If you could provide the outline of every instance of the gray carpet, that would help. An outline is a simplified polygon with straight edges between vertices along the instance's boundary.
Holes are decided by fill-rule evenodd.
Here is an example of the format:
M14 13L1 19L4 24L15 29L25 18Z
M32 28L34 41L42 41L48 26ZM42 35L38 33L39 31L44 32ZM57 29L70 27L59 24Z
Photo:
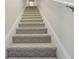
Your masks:
M16 35L15 33L12 37L12 46L11 44L8 48L7 46L6 52L7 50L7 59L58 59L55 57L57 57L56 53L57 49L55 45L51 43L51 35L48 34L48 30L45 26L45 23L43 22L44 20L42 18L38 8L36 7L26 7L24 11L24 13L21 20L20 21L19 25L18 23L18 28L16 28Z

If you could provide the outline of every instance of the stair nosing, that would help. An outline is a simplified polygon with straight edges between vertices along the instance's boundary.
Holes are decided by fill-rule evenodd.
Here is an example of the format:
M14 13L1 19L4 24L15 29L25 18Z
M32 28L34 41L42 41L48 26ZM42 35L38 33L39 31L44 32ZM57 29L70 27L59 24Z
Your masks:
M12 36L50 36L51 38L51 35L49 34L15 34Z
M23 22L25 23L21 22L18 24L46 24L43 22Z
M30 28L32 27L24 28L20 28L22 27L18 28L15 29L19 29L27 29L25 30L30 29L34 29L32 30L36 29L40 29L38 30L43 29L48 29L45 27L38 27Z
M7 47L8 48L56 48L56 45L55 44L47 43L30 43L32 44L28 43L14 43Z
M7 57L7 59L58 59L55 57L19 57L21 58L17 57Z

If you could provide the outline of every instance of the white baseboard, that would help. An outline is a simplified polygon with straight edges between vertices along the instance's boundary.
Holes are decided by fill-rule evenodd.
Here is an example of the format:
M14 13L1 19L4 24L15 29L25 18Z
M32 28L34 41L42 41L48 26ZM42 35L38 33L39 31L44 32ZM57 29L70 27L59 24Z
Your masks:
M19 20L20 20L22 15L25 8L25 6L20 13L16 20L9 31L5 38L6 47L8 47L12 42L12 35L16 32L13 30L15 30L19 22Z
M39 10L41 14L41 16L42 16L46 26L48 29L49 34L52 34L50 35L54 38L52 38L52 43L54 41L58 50L57 49L57 53L58 59L71 59L71 57L68 53L63 45L60 41L60 39L57 35L52 27L49 22L46 18L46 17L40 7L39 6ZM60 53L59 54L59 52L60 52ZM62 56L59 56L60 55Z

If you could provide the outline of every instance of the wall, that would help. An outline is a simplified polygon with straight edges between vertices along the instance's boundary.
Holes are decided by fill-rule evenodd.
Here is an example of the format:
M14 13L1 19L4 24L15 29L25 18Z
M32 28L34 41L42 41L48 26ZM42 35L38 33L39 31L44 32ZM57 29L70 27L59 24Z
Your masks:
M57 49L58 47L57 56L58 54L58 59L71 59L69 58L74 59L74 18L73 14L74 14L71 9L70 9L66 7L64 7L66 6L61 4L51 1L53 0L39 0L38 3L38 5L41 11L42 11L46 18L52 29L54 29L55 32L58 37L58 39L54 39L58 41L57 44L58 44Z
M5 12L7 13L5 14L6 20L5 21L6 25L5 23L6 27L6 35L7 35L11 28L14 23L19 15L21 11L25 6L25 4L26 0L5 0L5 10L6 8Z
M64 1L72 3L74 3L74 0L61 0L59 1Z

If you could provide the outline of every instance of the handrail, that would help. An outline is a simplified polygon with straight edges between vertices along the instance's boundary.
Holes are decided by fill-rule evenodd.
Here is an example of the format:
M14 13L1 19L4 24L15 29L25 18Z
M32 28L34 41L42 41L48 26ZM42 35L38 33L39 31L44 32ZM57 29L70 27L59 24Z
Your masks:
M66 7L68 7L73 10L71 11L74 11L74 4L69 2L57 0L52 0L52 1L62 4L66 5Z

